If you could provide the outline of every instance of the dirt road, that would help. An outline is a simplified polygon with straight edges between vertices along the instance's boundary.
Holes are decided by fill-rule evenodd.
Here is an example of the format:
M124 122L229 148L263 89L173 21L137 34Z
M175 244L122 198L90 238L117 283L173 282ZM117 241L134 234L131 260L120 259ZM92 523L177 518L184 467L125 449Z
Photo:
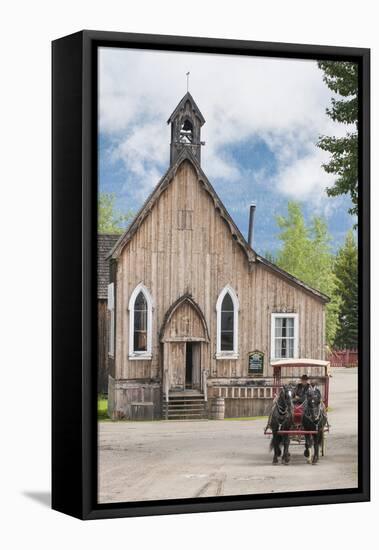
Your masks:
M262 433L268 419L262 418L254 420L122 422L102 422L99 426L99 502L111 502L212 496L343 488L357 487L357 369L335 369L331 378L329 419L331 430L327 438L326 456L315 466L307 464L303 455L303 446L291 445L291 462L289 466L271 464L272 456L269 452L269 440Z

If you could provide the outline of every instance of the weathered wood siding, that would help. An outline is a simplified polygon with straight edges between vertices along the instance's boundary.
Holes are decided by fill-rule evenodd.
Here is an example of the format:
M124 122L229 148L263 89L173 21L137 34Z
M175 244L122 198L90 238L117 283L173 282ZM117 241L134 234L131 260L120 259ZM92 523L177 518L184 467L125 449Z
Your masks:
M98 392L103 393L108 393L108 376L109 372L108 357L108 319L107 300L98 300L98 375Z
M225 418L232 418L249 417L262 416L269 415L273 405L272 399L258 399L225 399Z
M324 359L324 316L322 303L313 296L261 264L255 264L250 271L245 253L232 237L229 227L214 206L213 200L198 180L194 167L186 160L179 168L172 182L161 195L150 212L120 255L117 266L117 286L116 379L161 379L159 332L167 309L182 295L190 293L204 314L209 331L210 343L201 347L207 357L203 361L209 365L210 377L240 377L248 375L248 353L253 350L262 350L265 355L265 375L272 375L269 367L271 319L271 312L297 312L299 316L299 356L307 358ZM148 288L154 301L153 324L152 360L129 360L129 320L128 303L133 290L140 281ZM240 303L239 320L239 358L235 360L216 360L216 303L219 293L227 284L231 285L237 294ZM176 320L170 331L183 330L183 320ZM180 211L186 211L186 219L191 220L184 224ZM180 229L184 225L192 229Z
M187 301L177 307L170 319L164 332L164 341L179 340L206 340L206 335L202 321L196 310Z

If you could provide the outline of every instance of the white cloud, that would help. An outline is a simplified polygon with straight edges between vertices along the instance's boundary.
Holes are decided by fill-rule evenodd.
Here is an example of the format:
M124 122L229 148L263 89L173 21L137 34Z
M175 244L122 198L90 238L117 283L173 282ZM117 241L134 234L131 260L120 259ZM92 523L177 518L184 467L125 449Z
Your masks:
M122 160L127 164L129 169L135 174L141 176L145 171L147 166L152 165L160 164L167 154L168 145L166 140L161 137L165 134L155 123L147 122L132 129L125 137L121 137L113 151L112 155L115 160ZM167 134L165 137L168 138Z
M158 181L169 160L169 133L166 122L170 114L186 91L186 72L190 70L190 90L206 120L201 134L207 145L202 149L202 164L209 177L236 182L243 176L239 162L226 151L228 147L253 139L262 138L274 155L278 164L277 180L272 183L280 193L299 200L305 199L317 202L321 191L333 181L320 166L327 158L315 145L320 134L340 134L345 130L333 122L325 115L325 108L330 102L331 93L322 81L322 74L315 61L162 52L101 48L99 59L99 126L102 133L111 137L115 145L112 157L123 162L126 169L137 176L145 193Z
M279 177L275 183L277 190L286 195L291 199L302 200L311 200L316 203L320 201L324 196L325 188L333 184L333 176L326 173L321 167L322 163L327 161L328 155L316 148L310 154L292 161L279 172Z

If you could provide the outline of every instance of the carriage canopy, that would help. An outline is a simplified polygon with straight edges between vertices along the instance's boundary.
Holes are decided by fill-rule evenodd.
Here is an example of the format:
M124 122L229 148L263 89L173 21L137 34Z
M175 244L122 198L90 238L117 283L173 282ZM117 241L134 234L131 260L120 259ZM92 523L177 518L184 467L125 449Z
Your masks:
M327 408L329 399L329 378L331 374L329 361L312 359L300 358L298 359L284 359L270 362L273 368L274 378L274 393L277 394L281 386L285 384L296 384L301 376L305 373L309 378L310 383L315 384L319 387L324 402Z

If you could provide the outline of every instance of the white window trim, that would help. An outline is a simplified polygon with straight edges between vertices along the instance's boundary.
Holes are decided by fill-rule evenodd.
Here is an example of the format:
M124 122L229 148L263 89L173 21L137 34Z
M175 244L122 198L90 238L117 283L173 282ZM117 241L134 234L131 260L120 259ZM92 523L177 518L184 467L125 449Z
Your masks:
M129 302L128 311L129 309L129 360L152 360L152 320L153 300L147 288L141 283L139 283L132 292ZM134 305L136 299L141 290L146 299L148 311L147 316L147 347L146 351L134 351Z
M294 356L289 359L297 359L299 356L299 317L298 313L272 313L271 316L271 360L277 360L284 359L281 357L275 357L275 318L294 318Z
M108 295L107 300L107 308L110 313L109 324L109 329L108 352L108 356L114 358L115 338L115 318L114 297L114 282L108 284L107 295Z
M219 294L216 305L217 319L217 333L216 354L216 358L221 360L226 359L239 359L238 346L238 323L239 305L239 301L237 295L234 290L230 285L226 285ZM233 324L233 350L229 351L221 351L221 310L222 304L224 297L228 292L232 300L234 309Z

